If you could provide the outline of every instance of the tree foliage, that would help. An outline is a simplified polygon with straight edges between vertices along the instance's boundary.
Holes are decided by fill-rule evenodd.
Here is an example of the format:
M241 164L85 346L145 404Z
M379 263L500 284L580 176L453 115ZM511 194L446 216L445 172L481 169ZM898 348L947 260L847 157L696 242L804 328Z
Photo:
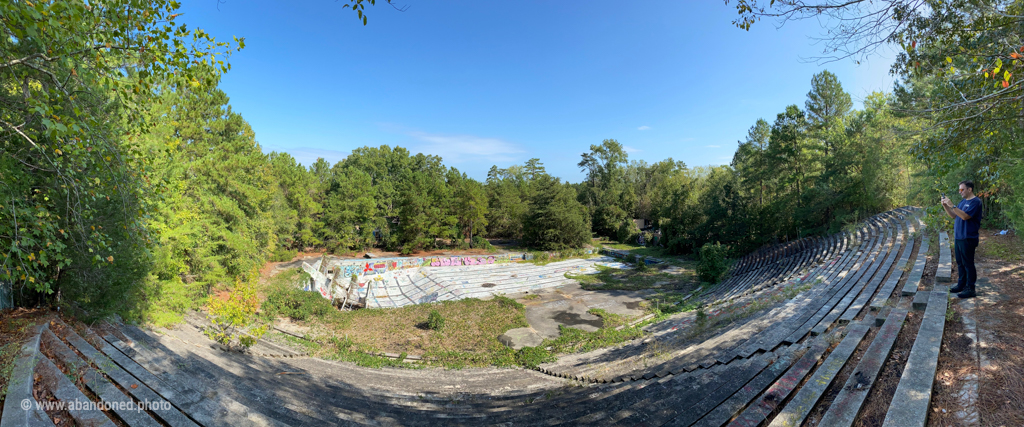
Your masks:
M925 191L932 196L961 180L973 179L989 210L1004 211L1016 226L1024 225L1024 217L1014 212L1024 212L1019 195L1024 190L1020 162L1024 148L1019 142L1024 138L1024 33L1024 2L992 0L915 1L911 0L853 1L814 0L738 0L735 4L739 17L734 24L745 29L761 18L772 18L784 23L792 19L818 19L825 31L820 40L826 47L822 61L847 58L864 59L882 45L898 46L898 53L890 72L898 77L893 108L930 126L918 126L911 152L928 168L924 173L930 181Z
M584 214L582 205L578 202L575 190L569 185L561 183L560 179L544 174L536 178L534 193L530 202L530 211L523 225L525 244L544 250L560 250L581 247L589 242L591 237L591 225Z
M165 0L142 2L124 0L104 2L42 2L12 1L0 3L0 207L0 245L4 254L0 266L0 282L12 282L15 289L46 294L64 291L81 307L101 307L111 298L135 292L149 262L146 247L149 238L146 225L149 162L134 139L147 130L153 118L140 106L148 104L159 92L161 83L171 80L197 88L211 85L213 77L229 68L222 60L230 48L202 31L175 24L179 3Z

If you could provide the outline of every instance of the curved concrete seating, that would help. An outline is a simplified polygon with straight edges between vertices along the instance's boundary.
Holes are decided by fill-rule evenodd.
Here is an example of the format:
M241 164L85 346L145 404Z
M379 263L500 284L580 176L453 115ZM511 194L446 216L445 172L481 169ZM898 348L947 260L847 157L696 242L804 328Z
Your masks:
M16 392L31 394L32 376L42 379L57 400L96 399L113 402L166 402L169 407L143 411L76 411L69 413L79 424L110 425L113 421L130 425L303 425L363 424L384 425L800 425L830 389L840 389L818 425L852 425L905 322L911 303L897 288L898 282L914 275L903 271L916 247L910 233L919 229L915 209L902 209L868 219L860 230L763 251L771 262L749 261L749 268L709 301L717 306L755 301L784 286L807 285L809 289L746 320L726 327L702 342L687 342L685 328L670 329L683 315L650 327L661 344L681 346L655 358L640 358L645 344L635 343L574 358L577 365L553 372L573 381L525 369L484 369L446 370L372 369L306 357L272 358L217 350L190 324L158 334L129 326L77 331L58 321L47 331L43 326L35 345L43 355L17 365L15 372L29 378L27 386L13 381L0 425L51 425L48 415L17 409ZM885 423L889 425L925 425L948 296L942 291L918 293L929 298L922 323ZM445 289L452 298L473 295L468 289L522 289L517 278L538 281L564 274L565 269L587 269L587 262L561 262L529 270L527 277L510 277L517 269L510 266L435 272L395 277L395 284L381 284L380 289L396 306ZM864 338L875 324L875 306L887 310L884 322L869 343ZM849 377L836 377L850 363L856 364ZM850 357L863 348L863 356L855 362ZM925 253L926 239L916 251Z
M869 299L898 252L894 251L883 260L884 254L877 256L895 239L904 237L900 232L882 234L890 228L901 229L899 217L894 215L870 224L864 231L865 236L875 236L861 244L863 251L847 253L835 260L819 265L799 279L812 284L811 289L788 303L751 318L712 338L698 343L685 343L683 339L687 330L683 327L672 333L654 324L650 328L665 347L680 348L672 352L667 362L651 364L646 356L643 343L630 344L618 349L595 352L593 358L575 357L542 366L545 372L588 381L633 381L680 374L729 362L736 358L745 358L799 341L817 325L821 328L815 335L832 327L842 315L854 316L864 305L855 303ZM737 299L741 303L759 298L756 291Z
M368 308L395 308L408 305L466 298L486 298L495 295L529 292L563 285L572 280L565 277L565 273L578 274L593 273L597 271L594 266L612 262L612 258L601 257L592 259L577 259L555 262L541 266L523 263L471 265L438 268L426 267L396 270L378 276L379 280L369 280L357 293Z

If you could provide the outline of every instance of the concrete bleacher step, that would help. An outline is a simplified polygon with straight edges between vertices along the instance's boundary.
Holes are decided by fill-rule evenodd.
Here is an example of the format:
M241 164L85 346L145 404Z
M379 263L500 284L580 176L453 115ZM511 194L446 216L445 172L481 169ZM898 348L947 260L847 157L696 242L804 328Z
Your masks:
M56 399L63 402L87 402L91 400L69 379L69 374L72 378L76 377L72 371L66 376L49 358L42 358L36 368L36 372L43 383L53 384L51 391ZM76 406L68 407L68 413L78 425L92 426L115 427L114 423L97 407Z
M733 396L742 391L745 386L756 379L769 368L775 367L776 369L768 373L767 377L777 377L787 363L776 364L779 360L783 360L788 354L788 348L778 353L760 358L755 362L743 369L730 370L728 375L721 382L716 389L706 392L702 398L688 409L667 422L666 425L688 426L693 424L713 411Z
M769 426L797 426L801 425L832 382L835 377L846 364L870 328L870 323L859 322L850 325L843 339L814 373L808 381L786 405L783 409L771 422Z
M892 307L887 306L883 306L883 307L875 312L875 327L881 327L885 323L888 317L892 311Z
M948 293L941 291L932 291L920 327L884 421L882 426L924 426L927 421L928 412L944 330L945 319L948 302Z
M89 361L83 360L67 345L49 331L43 333L42 345L46 352L53 354L58 363L66 368L72 377L81 379L86 389L104 402L110 402L112 410L120 419L133 426L158 426L162 425L145 412L129 408L134 401L121 390L134 394L135 399L156 402L158 407L165 401L143 383L126 372L115 367L109 360L93 357L95 350L90 351L80 342L81 338L68 337L70 341L79 343L75 346ZM186 417L181 416L179 411L176 416L172 415L175 411L167 410L163 415L167 417L163 422L181 421L171 425L196 425ZM93 366L103 367L101 372Z
M734 419L727 425L731 426L741 426L756 427L762 425L767 419L790 395L817 364L830 344L822 337L816 337L802 357L788 369L779 379L774 382L756 399Z
M923 275L927 259L927 254L929 247L929 240L926 233L922 233L916 260L908 278L901 292L901 296L913 296L919 290L921 279ZM922 224L922 230L925 230Z
M871 310L876 311L882 308L890 298L891 295L898 285L900 280L905 276L909 277L909 273L905 270L914 248L915 239L908 239L902 254L900 258L893 267L892 274L873 299L870 305ZM911 235L914 232L912 223L916 218L907 221L908 231Z
M883 244L880 240L874 250L866 250L860 269L844 279L845 283L833 297L823 307L826 311L816 314L814 318L821 319L809 330L812 336L820 335L830 330L833 325L852 299L851 291L866 277L870 278L874 275L880 265L879 254L883 249Z
M932 293L925 291L920 291L922 292L917 292L914 296L912 304L912 309L915 311L924 311L927 307Z
M819 425L828 426L847 427L853 425L860 410L875 382L896 341L908 312L906 309L898 308L890 311L881 328L870 345L866 350L858 364L838 394L832 401L826 413L820 421Z
M779 358L770 366L764 370L740 389L693 425L705 427L718 427L726 423L730 419L742 411L748 404L753 399L778 379L782 374L788 370L797 359L808 349L802 345L790 346L780 352Z
M249 357L230 353L222 353L232 358L215 364L209 354L203 354L204 350L175 344L176 340L164 340L159 344L137 345L147 339L138 331L127 328L123 331L135 341L130 345L108 336L115 346L122 349L134 359L151 369L162 373L161 377L177 387L191 387L205 395L211 395L247 406L260 407L268 415L286 425L317 424L345 421L362 423L370 420L358 412L346 407L332 407L329 413L319 410L323 405L306 405L320 399L326 392L340 400L347 397L364 398L356 394L351 396L347 390L331 388L326 389L309 384L306 390L294 389L283 380L292 380L276 375L281 371L296 371L283 365L275 370L268 370L261 364L248 364L244 376L240 376L219 365L225 361L233 365L239 362L230 359L245 359ZM274 391L276 387L292 389L289 399L283 399ZM270 400L277 403L268 406L258 403ZM187 383L181 382L185 378L193 379ZM388 398L381 393L381 401ZM297 375L306 375L299 371Z
M201 391L194 388L195 382L186 382L180 377L167 376L160 378L88 329L84 329L85 339L67 327L67 336L62 337L77 350L94 362L110 368L121 376L118 382L121 387L128 388L132 379L139 385L138 390L143 397L133 396L141 400L147 398L151 400L159 398L169 402L190 418L203 425L230 425L269 426L282 425L281 423L249 405L245 405L220 393L212 393L208 390Z
M950 283L952 280L952 265L950 240L947 232L942 230L939 234L939 249L937 269L935 276L935 281L938 283Z
M896 239L887 256L884 260L872 279L861 289L859 295L856 296L842 315L838 319L839 324L845 324L849 323L857 316L868 302L875 294L881 284L891 273L895 260L903 248L902 242L903 234L901 229L899 229Z
M742 376L749 378L754 376L770 363L774 361L774 355L764 355L728 365L718 365L702 374L696 376L692 373L687 376L663 379L644 389L642 393L628 398L629 404L601 412L607 416L601 418L601 423L608 424L634 425L640 423L651 425L659 425L683 413L695 410L695 406L724 386L732 379ZM574 420L587 423L594 419L592 415Z

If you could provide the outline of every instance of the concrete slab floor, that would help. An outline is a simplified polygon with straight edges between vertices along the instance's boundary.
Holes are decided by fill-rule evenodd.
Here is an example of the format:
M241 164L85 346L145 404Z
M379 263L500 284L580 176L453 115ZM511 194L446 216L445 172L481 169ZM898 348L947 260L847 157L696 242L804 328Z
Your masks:
M539 292L507 295L526 305L527 322L544 338L555 338L559 336L559 324L592 332L602 327L601 317L586 312L593 308L599 308L611 313L629 317L642 315L644 312L640 304L654 291L592 291L582 289L577 282Z

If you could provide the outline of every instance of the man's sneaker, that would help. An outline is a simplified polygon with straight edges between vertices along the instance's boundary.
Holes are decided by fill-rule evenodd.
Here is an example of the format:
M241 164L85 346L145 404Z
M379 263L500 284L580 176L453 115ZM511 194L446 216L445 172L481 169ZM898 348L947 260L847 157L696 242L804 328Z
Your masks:
M976 292L972 290L965 290L957 294L958 297L962 299L973 298L976 296Z
M964 291L965 288L964 287L956 286L951 288L950 288L949 292L954 293L959 293L963 291Z

